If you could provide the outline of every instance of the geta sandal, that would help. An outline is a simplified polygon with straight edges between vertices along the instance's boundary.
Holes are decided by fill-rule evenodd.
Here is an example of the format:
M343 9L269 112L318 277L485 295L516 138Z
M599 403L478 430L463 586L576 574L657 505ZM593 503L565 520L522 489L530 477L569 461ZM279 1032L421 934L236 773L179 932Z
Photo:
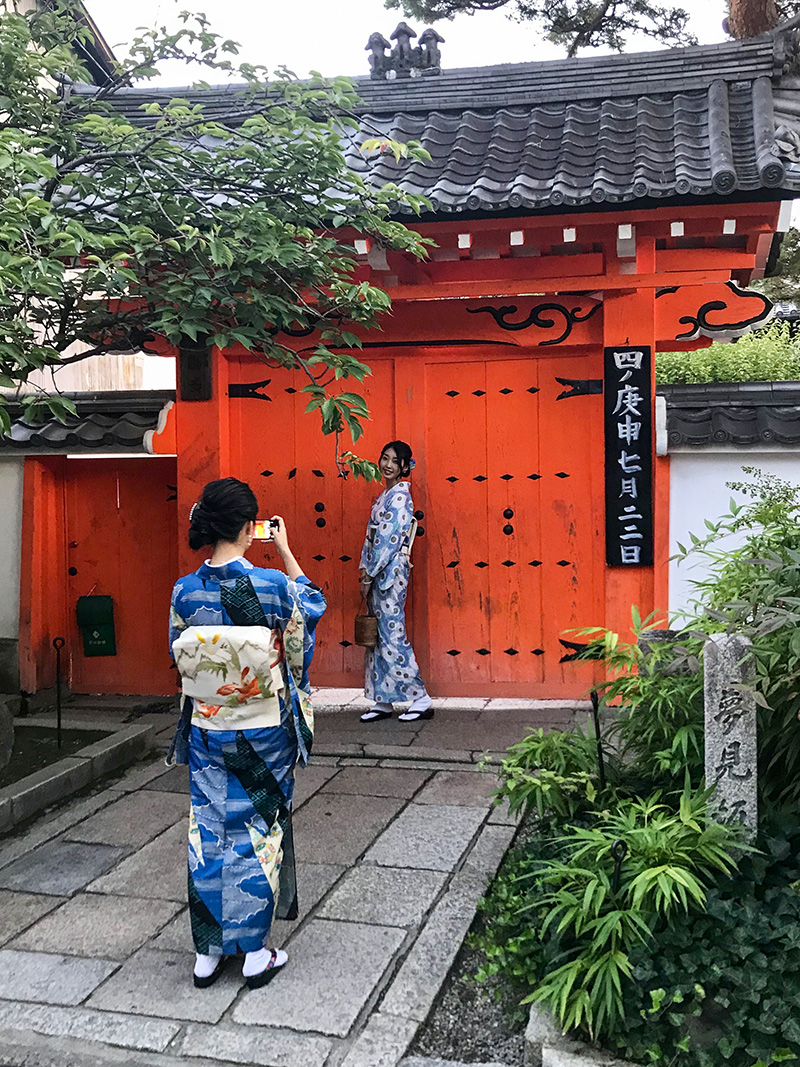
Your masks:
M246 978L246 983L249 989L255 989L260 988L271 982L280 969L288 962L288 955L284 952L282 953L285 958L279 962L279 950L272 949L271 952L271 957L269 962L264 970L256 974Z

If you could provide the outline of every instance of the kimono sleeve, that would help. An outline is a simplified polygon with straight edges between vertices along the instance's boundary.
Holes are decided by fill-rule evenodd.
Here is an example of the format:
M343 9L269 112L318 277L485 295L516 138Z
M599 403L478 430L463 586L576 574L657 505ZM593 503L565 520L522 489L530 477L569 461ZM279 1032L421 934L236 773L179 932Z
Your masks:
M293 582L280 572L271 572L275 584L280 606L276 621L283 634L286 663L297 685L304 690L308 689L308 674L315 648L315 629L327 606L324 594L321 589L303 575ZM273 603L271 611L276 611Z
M288 583L288 591L293 601L291 617L284 631L284 646L288 665L300 689L307 692L309 688L308 672L313 658L316 637L315 632L317 623L326 610L327 604L322 590L302 575L297 581Z
M189 625L181 613L181 598L183 590L183 586L179 582L174 585L171 600L169 622L169 653L171 660L173 657L172 647L174 642L179 636Z
M372 578L378 578L396 556L401 552L406 534L411 526L413 516L411 495L404 485L387 494L386 498L382 504L371 550L366 555L366 572Z

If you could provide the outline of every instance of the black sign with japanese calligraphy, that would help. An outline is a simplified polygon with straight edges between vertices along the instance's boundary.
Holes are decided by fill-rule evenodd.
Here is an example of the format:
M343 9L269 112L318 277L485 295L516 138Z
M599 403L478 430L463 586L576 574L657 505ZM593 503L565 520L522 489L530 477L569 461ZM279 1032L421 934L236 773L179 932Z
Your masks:
M606 559L609 566L651 566L653 562L653 505L651 348L647 346L631 347L606 347L604 372Z

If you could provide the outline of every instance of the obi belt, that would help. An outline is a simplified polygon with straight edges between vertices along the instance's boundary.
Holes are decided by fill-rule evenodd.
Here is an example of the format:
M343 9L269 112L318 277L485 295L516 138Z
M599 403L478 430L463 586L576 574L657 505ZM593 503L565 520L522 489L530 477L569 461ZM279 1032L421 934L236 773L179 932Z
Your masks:
M281 667L284 657L283 639L280 631L263 626L188 626L173 643L172 648L176 665L181 677L183 697L191 697L193 704L192 723L207 730L247 730L281 725L281 709L279 694L283 694L285 681Z

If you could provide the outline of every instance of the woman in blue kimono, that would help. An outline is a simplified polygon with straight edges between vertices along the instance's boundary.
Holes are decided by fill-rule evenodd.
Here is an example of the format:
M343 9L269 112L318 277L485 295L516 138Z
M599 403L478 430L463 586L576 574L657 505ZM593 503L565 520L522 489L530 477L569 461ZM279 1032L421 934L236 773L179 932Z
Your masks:
M392 441L385 446L380 457L379 466L386 488L373 504L360 564L360 589L378 620L378 642L376 648L366 650L365 695L375 703L361 717L362 722L370 722L392 717L394 702L411 702L408 710L398 716L400 722L433 718L432 702L421 679L415 656L406 634L405 607L410 571L410 550L415 528L413 506L408 478L414 465L410 445L401 441Z
M316 624L327 606L321 590L306 578L290 550L283 520L274 515L271 536L287 573L255 567L244 558L254 538L258 504L250 487L233 477L207 483L190 516L189 545L194 549L213 545L211 555L195 572L179 579L173 590L170 617L170 646L181 677L183 697L182 729L176 734L177 759L189 764L191 801L189 829L189 908L196 953L194 985L203 989L217 981L227 956L244 953L243 975L251 989L266 984L287 961L287 953L264 947L280 901L280 918L297 916L290 817L296 764L307 764L313 740L313 715L309 698L308 670L314 650Z

